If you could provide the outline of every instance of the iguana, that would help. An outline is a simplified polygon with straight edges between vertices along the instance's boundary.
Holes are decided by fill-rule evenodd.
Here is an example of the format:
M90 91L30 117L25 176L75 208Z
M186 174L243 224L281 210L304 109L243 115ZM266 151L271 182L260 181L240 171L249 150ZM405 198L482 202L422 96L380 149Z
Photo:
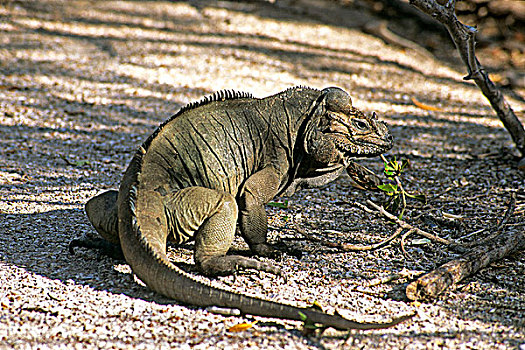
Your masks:
M164 123L138 148L124 175L118 192L114 190L102 193L87 202L86 211L90 221L103 239L122 251L133 272L152 290L180 302L202 307L213 306L236 309L245 314L296 320L305 320L340 329L368 329L385 328L406 320L407 316L382 324L355 322L311 308L301 308L226 291L195 280L191 275L174 265L166 254L167 240L180 244L195 240L194 261L205 275L231 274L240 268L251 268L278 274L280 269L249 257L226 254L231 246L237 227L253 253L263 256L274 256L277 250L267 242L267 218L264 206L275 196L293 194L297 189L321 186L337 178L354 157L374 157L392 148L393 140L385 124L377 119L376 115L368 116L352 106L351 98L345 91L333 87L320 90L298 86L266 98L254 98L251 94L228 91L222 91L185 107ZM74 240L69 246L96 247L101 245L87 240Z

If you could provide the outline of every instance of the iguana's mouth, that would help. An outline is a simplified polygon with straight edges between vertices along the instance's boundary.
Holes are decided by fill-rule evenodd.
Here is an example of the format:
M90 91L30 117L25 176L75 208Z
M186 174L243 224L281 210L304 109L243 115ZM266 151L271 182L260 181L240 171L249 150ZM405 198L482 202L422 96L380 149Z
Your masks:
M393 139L389 134L386 138L374 138L373 140L369 141L350 139L349 136L341 133L334 133L332 134L335 147L341 153L343 157L360 156L375 157L391 149L393 145Z

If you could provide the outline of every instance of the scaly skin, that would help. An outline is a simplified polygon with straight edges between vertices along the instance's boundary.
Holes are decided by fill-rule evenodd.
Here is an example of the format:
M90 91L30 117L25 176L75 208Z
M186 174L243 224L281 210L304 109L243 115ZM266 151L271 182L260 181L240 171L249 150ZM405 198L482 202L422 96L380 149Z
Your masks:
M303 313L311 322L340 329L370 329L390 327L408 318L404 316L386 324L358 323L310 308L299 308L226 291L197 281L191 276L171 263L165 253L168 239L179 244L195 239L195 262L203 273L210 275L230 274L241 268L251 268L279 274L278 268L251 258L226 254L231 245L238 224L243 237L256 255L273 256L277 251L266 241L267 221L264 205L280 194L290 195L298 189L321 186L337 178L347 166L351 166L351 175L365 177L366 172L352 162L352 158L376 156L392 148L392 138L385 124L377 120L375 113L370 117L353 107L349 95L338 87L319 90L297 87L263 99L253 98L249 95L226 91L184 108L155 131L136 152L123 178L119 191L109 191L93 198L85 205L88 217L104 240L120 249L135 274L153 290L180 302L198 306L215 306L239 309L244 314L300 320ZM100 247L100 243L75 240L70 246ZM373 184L376 179L364 179L364 183Z

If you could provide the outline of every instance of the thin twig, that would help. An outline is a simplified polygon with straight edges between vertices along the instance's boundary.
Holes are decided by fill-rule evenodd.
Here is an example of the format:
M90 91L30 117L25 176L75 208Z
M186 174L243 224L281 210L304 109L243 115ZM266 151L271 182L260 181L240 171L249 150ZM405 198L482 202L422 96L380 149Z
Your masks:
M373 287L381 284L385 284L390 282L404 278L408 278L411 279L419 276L424 274L424 271L419 271L409 270L404 267L401 271L394 273L388 275L383 277L375 278L364 284L363 287Z
M423 56L427 59L430 60L434 59L433 55L427 50L423 47L413 42L402 37L397 35L389 30L386 19L379 21L375 21L365 24L363 27L364 32L374 35L386 42L388 44L397 46L406 49L410 49L415 51Z
M436 242L447 245L451 245L453 244L458 245L456 242L450 241L415 227L409 224L403 220L388 212L381 206L379 206L371 201L367 199L366 203L374 209L378 213L382 215L390 220L395 222L399 226L405 229L410 230L419 235L429 239ZM370 209L364 205L356 202L354 205L366 211L370 211Z
M405 257L409 255L405 248L405 243L408 236L412 234L416 234L424 237L432 241L449 246L449 248L459 252L465 252L467 248L478 246L495 238L506 224L512 215L516 206L516 195L512 191L508 207L501 222L495 227L487 228L487 230L494 231L487 237L481 240L467 243L463 243L445 239L416 227L388 212L382 207L369 200L366 201L367 205L362 204L358 202L343 202L354 206L368 213L382 216L396 223L399 227L391 236L380 242L369 245L357 245L346 243L331 242L321 238L313 236L297 225L294 226L295 230L309 241L320 243L321 245L345 251L369 251L378 249L383 247L405 232L401 237L401 249ZM279 227L274 229L282 230ZM483 232L483 230L475 232Z
M490 235L482 239L482 240L465 243L461 243L461 247L470 248L487 242L498 236L503 228L507 223L514 211L516 206L516 196L514 192L511 192L509 204L503 218L498 225L494 227L490 227L477 231L466 236L466 237L470 237L474 234L478 234L485 231L494 231Z
M331 242L308 234L305 230L301 228L296 225L295 230L302 235L309 241L316 242L328 247L335 248L339 249L343 251L366 251L375 250L381 248L385 246L401 234L404 229L400 228L392 235L386 239L380 242L370 245L355 245L347 243L341 243Z
M401 238L401 249L406 256L408 254L404 248L406 238L411 234L414 233L436 242L450 246L453 249L459 251L465 251L466 248L471 248L480 245L489 241L496 237L507 223L513 213L516 206L516 194L512 191L510 198L508 207L501 222L496 227L489 227L485 229L476 231L478 233L485 231L494 231L488 236L481 240L465 243L448 240L442 238L413 226L409 224L405 221L386 211L383 207L376 204L369 200L366 203L374 209L374 210L360 203L349 203L369 213L377 213L395 222L401 228L408 230Z
M402 251L405 256L408 256L408 254L406 250L405 249L405 243L406 239L410 234L414 232L413 230L408 230L401 238L400 246Z

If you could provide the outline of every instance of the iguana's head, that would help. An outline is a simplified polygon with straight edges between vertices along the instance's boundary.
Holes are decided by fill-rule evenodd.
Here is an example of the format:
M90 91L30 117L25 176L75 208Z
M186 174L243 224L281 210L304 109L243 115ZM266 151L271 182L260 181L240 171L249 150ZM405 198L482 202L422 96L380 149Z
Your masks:
M369 117L361 111L353 107L350 96L341 89L332 87L322 90L321 94L311 110L311 119L306 131L305 140L305 148L307 153L313 155L317 160L327 163L336 162L354 157L370 157L377 156L391 149L393 145L393 139L385 123L378 120L375 112Z

